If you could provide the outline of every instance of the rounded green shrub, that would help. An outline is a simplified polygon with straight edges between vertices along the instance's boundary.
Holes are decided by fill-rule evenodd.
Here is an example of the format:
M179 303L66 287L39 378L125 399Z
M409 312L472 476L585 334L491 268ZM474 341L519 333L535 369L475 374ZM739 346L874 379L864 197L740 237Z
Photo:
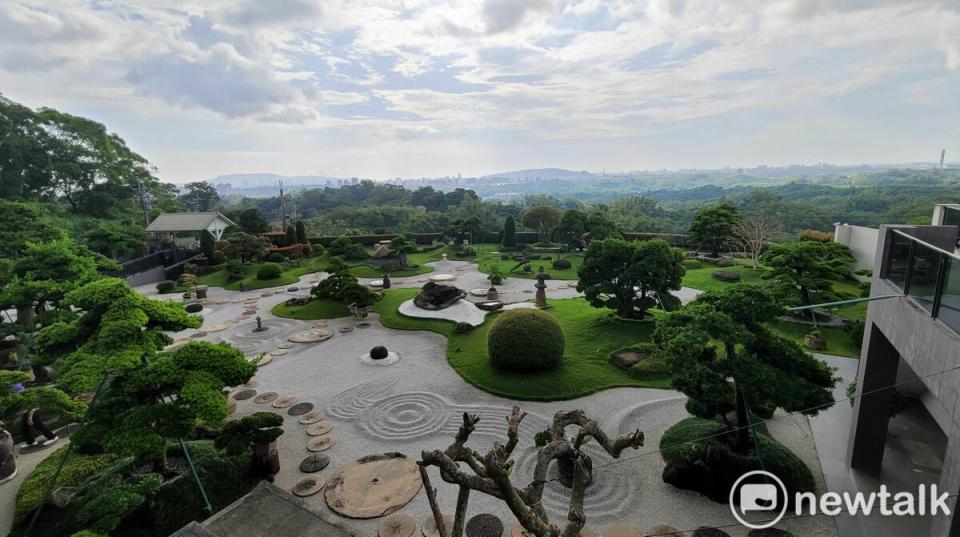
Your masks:
M548 369L559 365L563 357L565 346L565 336L558 322L550 314L534 309L519 309L504 312L497 319L488 332L487 338L488 354L492 363L496 367L521 371L532 371Z
M210 257L209 264L214 266L221 265L226 262L226 258L224 252L220 250L215 250Z
M279 278L282 273L282 269L277 263L267 262L262 265L258 270L256 276L258 280L269 280Z
M285 256L278 252L274 252L268 255L267 260L268 261L276 263L280 263L286 260Z
M156 284L156 288L158 292L162 294L167 293L173 292L176 287L176 282L168 280L164 280Z

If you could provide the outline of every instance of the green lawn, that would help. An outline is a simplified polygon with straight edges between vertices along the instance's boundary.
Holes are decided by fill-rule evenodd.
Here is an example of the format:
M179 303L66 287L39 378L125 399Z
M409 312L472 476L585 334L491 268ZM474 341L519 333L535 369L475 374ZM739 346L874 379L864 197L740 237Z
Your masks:
M547 312L555 316L566 334L566 351L563 366L551 371L525 374L498 370L490 365L486 350L486 333L493 320L491 316L484 324L465 334L455 332L454 323L442 320L415 319L403 316L397 311L399 305L417 294L417 289L390 289L374 308L381 316L382 325L397 329L434 331L448 337L448 360L457 372L470 383L492 394L517 400L560 400L576 398L604 389L616 387L637 387L668 388L668 378L640 380L608 363L607 358L611 351L637 343L649 341L655 324L651 321L626 321L613 318L608 311L592 308L583 299L553 300Z
M283 303L279 303L272 309L272 313L278 316L303 320L326 319L331 319L352 316L346 304L339 300L327 299L314 299L303 306L288 306Z
M815 328L811 325L798 323L782 320L778 320L769 324L770 328L784 336L793 340L802 346L804 336L815 329L820 331L827 344L826 349L815 351L804 347L807 351L856 358L860 357L860 350L856 343L845 329L838 327L821 327Z
M711 275L717 271L725 271L736 272L741 275L740 283L763 283L767 281L761 278L768 270L762 267L754 270L747 260L737 259L737 265L729 267L722 267L706 264L701 268L687 269L682 281L682 286L707 291L721 289L732 284L732 282L727 282L716 279Z
M350 274L359 278L379 278L383 276L383 272L379 269L376 269L369 265L364 264L351 267ZM392 278L411 276L433 272L432 268L421 264L421 265L413 269L393 270L389 273Z
M302 259L300 267L293 267L283 272L280 277L267 280L260 280L255 276L262 263L253 263L246 266L244 278L237 281L228 283L226 270L221 270L198 277L198 283L214 287L221 287L231 290L239 290L242 283L250 284L252 290L292 284L296 282L300 276L323 269L328 263L328 259L325 255L311 258Z
M577 272L583 261L583 256L579 254L568 253L560 254L544 254L553 259L547 260L543 259L529 261L533 271L526 273L519 268L515 271L509 272L519 262L512 259L501 260L499 255L491 255L487 253L472 260L478 263L480 272L489 274L492 265L499 264L501 269L508 278L535 279L539 266L543 266L552 279L561 280L578 280ZM556 269L552 268L552 262L559 258L569 260L572 266L568 269ZM497 251L492 249L489 251Z

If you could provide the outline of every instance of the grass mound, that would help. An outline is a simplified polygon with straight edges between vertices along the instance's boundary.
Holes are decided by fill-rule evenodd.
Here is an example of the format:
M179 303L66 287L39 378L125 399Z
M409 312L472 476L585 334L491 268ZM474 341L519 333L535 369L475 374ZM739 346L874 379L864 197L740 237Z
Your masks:
M280 317L290 318L304 320L327 319L332 319L350 316L351 312L345 303L339 300L324 298L316 298L309 301L306 305L301 305L289 306L284 303L280 303L273 307L272 313Z
M549 369L557 366L563 358L565 346L565 336L558 322L546 312L534 309L509 310L498 316L488 332L487 343L489 356L493 365L499 368L521 371L533 371Z
M768 435L765 431L755 430L759 449L741 453L731 450L732 434L725 434L726 426L714 421L691 417L677 423L664 432L659 447L667 465L663 472L664 481L680 488L698 491L715 501L724 503L728 501L730 488L742 474L755 470L766 470L782 480L791 499L796 492L814 491L814 481L812 473L802 461L788 449Z

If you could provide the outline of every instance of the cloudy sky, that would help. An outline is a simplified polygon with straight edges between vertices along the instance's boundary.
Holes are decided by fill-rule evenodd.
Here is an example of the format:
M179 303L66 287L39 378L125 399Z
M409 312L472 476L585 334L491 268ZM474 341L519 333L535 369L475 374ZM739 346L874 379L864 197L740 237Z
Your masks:
M103 121L158 167L161 178L181 182L228 173L265 172L384 178L486 173L533 167L622 170L829 162L836 163L933 161L945 146L949 157L960 158L960 0L228 0L65 0L31 1L0 1L0 93L33 107L49 106Z

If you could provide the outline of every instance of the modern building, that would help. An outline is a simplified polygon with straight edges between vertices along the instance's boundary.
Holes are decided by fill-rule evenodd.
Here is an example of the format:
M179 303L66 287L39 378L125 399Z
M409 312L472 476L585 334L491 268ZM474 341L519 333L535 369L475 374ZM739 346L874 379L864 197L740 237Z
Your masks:
M922 457L922 446L937 445L937 461L942 456L942 464L931 477L941 491L949 493L950 516L935 517L929 530L931 536L960 536L960 515L956 511L960 489L960 337L960 257L956 253L960 230L960 205L937 205L932 226L880 226L874 254L871 296L877 299L869 303L857 381L857 389L848 443L847 460L852 474L869 476L885 483L904 475L904 468L894 468L897 462L885 461L884 453L890 444L888 432L896 399L904 393L917 397L935 424L924 431L909 428L898 430L898 442L910 451L912 441L918 458ZM940 437L925 443L918 437L922 435Z

